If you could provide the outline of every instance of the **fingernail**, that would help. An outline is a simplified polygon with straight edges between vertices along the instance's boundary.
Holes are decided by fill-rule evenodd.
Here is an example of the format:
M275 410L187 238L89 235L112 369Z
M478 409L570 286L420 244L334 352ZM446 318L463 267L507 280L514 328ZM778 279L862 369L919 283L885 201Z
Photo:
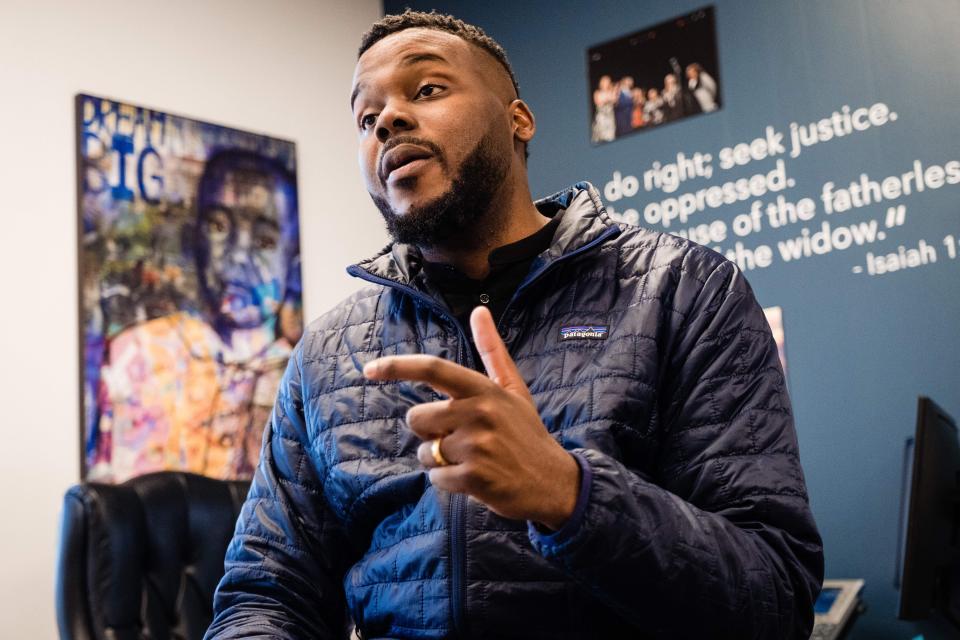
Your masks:
M367 363L363 368L363 373L365 377L371 377L375 376L379 368L379 360L374 360Z

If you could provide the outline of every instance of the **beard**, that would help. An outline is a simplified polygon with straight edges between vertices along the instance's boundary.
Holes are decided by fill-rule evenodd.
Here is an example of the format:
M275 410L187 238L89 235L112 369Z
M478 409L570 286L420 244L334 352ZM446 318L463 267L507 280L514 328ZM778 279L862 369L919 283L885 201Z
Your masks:
M384 218L388 232L395 242L423 247L478 247L490 238L501 219L493 213L493 198L504 181L509 168L509 156L495 150L494 131L489 130L465 159L447 191L430 201L410 208L405 214L398 214L384 197L370 194ZM436 156L442 167L446 168L445 158L439 152ZM411 138L403 141L424 143ZM432 143L429 148L439 151Z

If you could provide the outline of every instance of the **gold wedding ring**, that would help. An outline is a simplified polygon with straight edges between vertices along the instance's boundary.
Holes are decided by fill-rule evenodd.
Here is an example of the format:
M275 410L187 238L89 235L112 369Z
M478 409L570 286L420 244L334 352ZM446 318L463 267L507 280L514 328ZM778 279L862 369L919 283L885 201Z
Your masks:
M444 457L441 452L441 444L443 437L432 440L431 445L431 452L434 462L440 467L448 466L449 462Z

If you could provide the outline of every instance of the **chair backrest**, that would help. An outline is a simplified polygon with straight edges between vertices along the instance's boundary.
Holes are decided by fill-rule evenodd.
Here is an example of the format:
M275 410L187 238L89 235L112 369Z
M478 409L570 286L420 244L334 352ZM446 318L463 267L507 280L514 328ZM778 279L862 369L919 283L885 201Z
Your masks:
M118 640L148 638L153 640L201 638L212 619L212 595L224 569L223 558L250 483L218 480L187 473L170 471L143 475L121 484L83 483L70 488L64 497L56 587L56 610L62 640Z

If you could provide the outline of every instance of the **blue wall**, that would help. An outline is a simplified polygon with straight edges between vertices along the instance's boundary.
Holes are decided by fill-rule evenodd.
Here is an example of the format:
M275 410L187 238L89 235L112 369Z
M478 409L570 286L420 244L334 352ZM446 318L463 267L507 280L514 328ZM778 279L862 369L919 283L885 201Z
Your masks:
M586 77L586 48L703 6L691 1L499 2L386 2L386 12L436 8L482 26L506 48L520 80L522 94L537 116L539 129L531 151L530 172L534 194L545 195L584 178L602 189L616 170L638 176L655 161L668 162L680 151L717 153L722 147L761 136L768 124L786 133L790 122L811 123L841 108L886 103L899 117L888 124L810 147L797 158L784 157L787 173L797 184L781 193L791 201L810 196L818 205L815 219L780 229L769 229L738 239L747 246L768 245L799 235L802 227L816 233L825 220L834 227L877 220L886 237L873 243L786 263L778 258L768 267L747 272L762 305L783 307L789 382L812 505L825 540L828 578L864 577L869 611L856 626L854 638L910 638L924 630L928 638L946 637L941 629L895 621L897 591L893 587L898 526L903 443L914 427L917 394L929 395L960 420L960 257L949 259L943 237L960 237L960 184L949 185L827 217L820 201L821 185L830 180L843 187L866 172L873 181L907 172L918 158L924 166L960 160L960 64L960 5L955 0L715 1L723 109L594 147L589 141L589 94ZM937 262L881 275L867 274L866 252L880 255L917 245L921 238L936 249ZM775 161L768 159L683 184L673 195L772 169ZM696 223L731 219L749 209L752 200L693 215ZM671 194L641 191L637 196L613 204L618 211L642 208ZM886 229L886 209L889 204L906 206L904 224ZM730 240L718 244L724 251L734 245Z

